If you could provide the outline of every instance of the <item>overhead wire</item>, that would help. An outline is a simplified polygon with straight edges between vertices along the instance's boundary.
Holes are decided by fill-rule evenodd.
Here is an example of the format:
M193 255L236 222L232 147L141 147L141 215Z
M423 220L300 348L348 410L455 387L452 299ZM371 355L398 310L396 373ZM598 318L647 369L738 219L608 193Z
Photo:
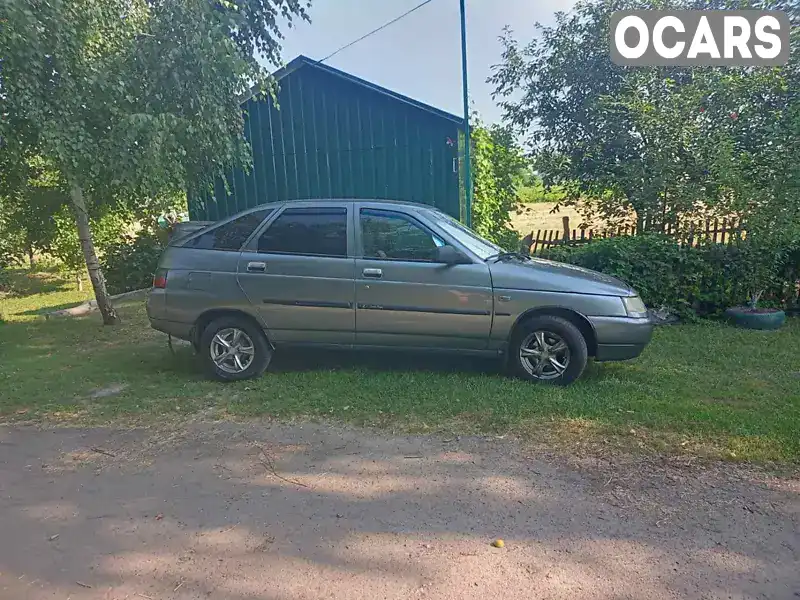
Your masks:
M435 0L426 0L397 17L353 41L339 48L332 53L316 62L322 63L328 60L334 56L360 42L396 23Z

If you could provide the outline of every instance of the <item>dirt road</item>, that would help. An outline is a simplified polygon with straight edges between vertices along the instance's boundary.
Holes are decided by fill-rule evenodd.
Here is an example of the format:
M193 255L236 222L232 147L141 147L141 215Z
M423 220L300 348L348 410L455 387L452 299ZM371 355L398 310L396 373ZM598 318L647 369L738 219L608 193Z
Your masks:
M800 598L800 482L776 478L731 466L706 467L659 459L572 459L526 450L506 439L394 437L317 425L269 426L197 423L180 432L0 428L0 599L268 599L558 599L767 598L775 600ZM494 538L504 538L504 549L489 546Z

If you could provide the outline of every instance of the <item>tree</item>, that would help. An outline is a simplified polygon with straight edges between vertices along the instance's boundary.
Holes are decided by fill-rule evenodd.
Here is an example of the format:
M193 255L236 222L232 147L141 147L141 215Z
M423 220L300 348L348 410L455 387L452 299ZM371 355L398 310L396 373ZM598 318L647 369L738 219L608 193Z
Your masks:
M623 67L611 62L608 47L610 15L617 10L651 8L733 8L734 3L693 0L603 0L596 2L579 1L570 13L558 13L554 27L539 27L540 35L524 48L506 31L503 60L491 76L508 121L525 134L546 184L562 183L574 204L580 198L608 221L622 220L635 213L640 231L662 227L700 209L724 215L735 208L731 189L719 172L727 147L744 168L739 155L750 134L748 170L777 173L772 164L775 149L760 145L781 130L788 141L793 134L783 128L798 97L780 89L796 70L797 52L792 53L794 63L780 69L663 68ZM726 131L736 124L743 102L752 116L750 133L733 138ZM798 22L796 3L769 0L749 4L755 8L780 8L788 11L795 26ZM770 186L784 185L772 176Z
M18 161L13 165L3 165L3 172L0 176L0 208L2 212L0 219L0 235L4 240L7 255L16 262L27 256L31 267L34 267L36 254L48 251L56 233L55 215L68 203L68 198L59 187L58 176L41 157L33 156Z
M49 244L48 253L59 261L61 270L73 276L78 290L82 290L86 266L81 241L75 228L74 217L68 206L64 205L61 210L52 216L53 228L53 233ZM109 247L118 242L125 233L131 223L129 216L111 206L103 204L91 207L89 222L91 227L93 244L101 257Z
M517 250L519 243L519 237L510 227L510 214L517 206L519 189L524 184L529 165L509 128L498 125L487 127L478 120L473 130L472 139L473 186L472 227L476 232L501 246L510 250Z
M535 172L532 164L524 170L518 190L519 201L524 204L539 203L553 203L558 204L563 203L566 198L564 189L559 185L546 187L541 177Z
M70 205L70 200L59 175L40 156L33 156L9 169L0 178L0 237L3 253L9 263L20 263L26 254L33 268L35 253L45 253L58 260L61 269L74 276L78 289L82 289L86 265ZM146 227L156 220L149 214L162 210L168 210L180 204L178 198L154 197L139 201L94 203L88 207L93 244L100 255L134 224Z
M244 136L240 99L252 87L259 93L273 93L274 84L267 66L279 64L279 19L291 25L293 19L306 17L307 0L0 0L3 25L0 29L0 150L5 164L32 155L43 156L58 173L69 196L82 252L104 322L110 325L118 320L107 294L90 227L90 207L109 202L121 202L173 193L189 186L208 186L231 165L247 165L250 155Z

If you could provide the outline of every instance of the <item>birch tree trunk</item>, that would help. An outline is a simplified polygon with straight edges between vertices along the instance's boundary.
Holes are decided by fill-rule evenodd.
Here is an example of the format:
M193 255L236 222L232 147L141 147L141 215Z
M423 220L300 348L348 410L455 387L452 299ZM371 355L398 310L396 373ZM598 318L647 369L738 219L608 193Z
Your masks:
M73 207L80 242L97 303L105 325L119 324L120 320L109 299L105 281L92 239L90 224L81 186L71 185L70 196Z

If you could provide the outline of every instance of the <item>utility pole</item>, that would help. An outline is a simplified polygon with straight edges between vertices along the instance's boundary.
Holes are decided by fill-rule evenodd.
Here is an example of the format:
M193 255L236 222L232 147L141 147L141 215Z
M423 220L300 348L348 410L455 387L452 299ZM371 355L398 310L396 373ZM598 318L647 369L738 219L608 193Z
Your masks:
M472 184L471 152L470 113L469 100L468 77L467 51L466 28L466 13L465 0L460 0L461 28L462 62L462 79L464 110L465 173L466 211L466 225L471 228L472 220L472 199L473 195Z

